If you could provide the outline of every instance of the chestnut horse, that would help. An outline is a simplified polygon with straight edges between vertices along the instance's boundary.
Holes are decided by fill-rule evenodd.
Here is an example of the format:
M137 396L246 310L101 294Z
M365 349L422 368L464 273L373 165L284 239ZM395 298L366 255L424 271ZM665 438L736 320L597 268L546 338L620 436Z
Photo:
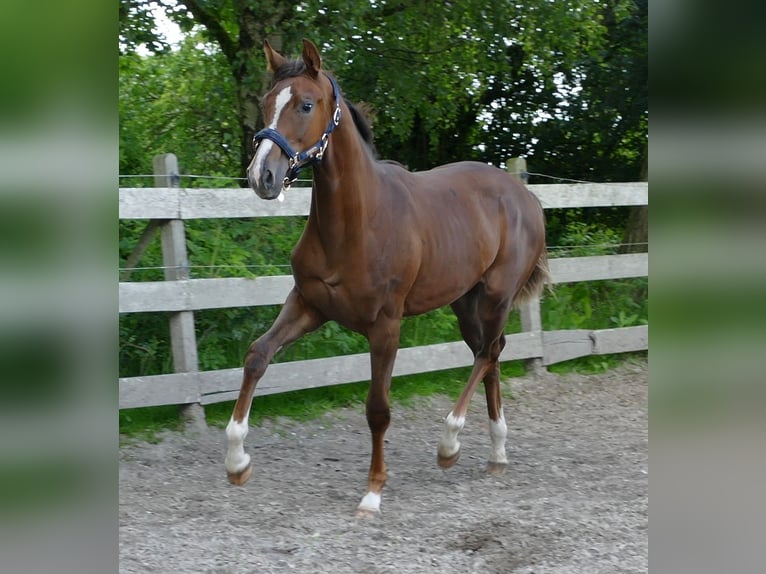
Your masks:
M371 143L371 129L357 109L341 97L336 80L322 69L320 54L312 43L304 40L302 60L289 60L263 44L273 84L263 100L267 128L254 136L255 153L246 173L253 190L263 199L279 198L301 168L312 164L314 173L310 211L305 229L290 258L295 282L273 326L250 346L245 359L243 383L227 429L228 449L225 461L229 481L241 485L248 480L253 466L243 447L254 389L276 351L331 319L367 337L371 356L371 382L366 403L366 416L373 440L367 492L358 507L361 514L378 512L387 472L384 460L384 436L390 421L389 390L403 316L420 314L450 304L457 317L461 333L476 358L468 383L448 416L437 450L437 464L445 468L454 465L461 449L457 436L463 426L469 402L480 381L485 382L491 442L488 470L502 473L507 463L505 448L506 427L500 393L498 358L505 344L504 329L511 306L540 292L548 277L543 209L535 196L515 177L500 169L476 162L460 162L413 174L394 162L377 161Z

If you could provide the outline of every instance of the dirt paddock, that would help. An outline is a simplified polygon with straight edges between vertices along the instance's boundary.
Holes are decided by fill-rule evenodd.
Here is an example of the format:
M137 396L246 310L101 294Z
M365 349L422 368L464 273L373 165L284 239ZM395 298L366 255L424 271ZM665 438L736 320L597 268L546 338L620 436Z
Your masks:
M254 462L253 476L243 488L228 485L223 464L226 437L220 428L196 434L166 433L159 444L136 444L120 448L120 573L200 573L461 573L557 574L635 573L648 571L648 515L647 362L640 359L600 375L549 375L507 380L504 389L504 405L508 428L508 470L503 476L490 475L484 470L490 446L483 392L476 394L462 434L462 458L447 471L436 466L435 448L452 401L444 397L421 398L414 407L394 406L385 450L390 477L384 492L381 515L372 519L355 519L355 508L365 491L371 443L362 407L332 411L311 422L275 421L251 429L245 445Z

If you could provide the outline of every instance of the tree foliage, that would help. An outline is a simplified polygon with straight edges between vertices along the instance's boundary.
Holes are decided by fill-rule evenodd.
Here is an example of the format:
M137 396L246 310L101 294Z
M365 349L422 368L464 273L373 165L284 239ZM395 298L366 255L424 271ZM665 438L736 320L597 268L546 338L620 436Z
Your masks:
M571 178L602 181L635 181L641 179L642 164L646 160L648 120L648 73L647 50L648 1L640 0L626 14L610 3L605 3L602 13L606 36L599 50L580 58L572 74L577 77L579 89L568 100L565 114L557 115L535 125L533 133L540 143L534 155L536 170Z
M546 118L566 117L565 100L578 83L575 72L585 58L596 58L608 39L602 4L588 0L564 2L533 1L493 3L491 7L475 0L456 0L443 5L426 2L401 3L391 7L386 3L371 3L363 25L325 43L344 81L343 86L354 98L369 101L380 116L376 126L378 145L384 154L420 170L458 159L476 159L502 165L507 157L536 155L542 143L534 137L534 126Z
M124 55L132 53L142 46L149 51L156 53L162 53L168 51L168 45L165 39L157 29L151 8L154 3L142 0L120 0L119 7L120 42L120 54Z
M500 165L509 157L524 155L536 169L570 177L607 180L637 179L647 132L646 0L531 0L505 1L451 0L442 4L421 0L370 0L362 3L345 0L305 0L284 2L244 0L165 0L165 11L187 31L194 30L209 48L188 58L208 58L220 73L201 88L207 92L226 91L236 104L241 172L249 159L252 134L264 124L258 102L268 81L261 47L264 39L288 54L298 49L301 37L308 37L320 46L327 65L339 77L342 89L351 100L368 102L375 114L376 143L381 155L420 170L459 159L476 159ZM129 1L139 22L122 30L142 29L141 0Z
M151 57L130 54L120 58L119 101L120 125L120 171L125 174L152 174L152 158L155 154L173 152L180 158L182 170L201 174L230 176L239 172L240 154L240 126L238 118L234 82L219 51L205 43L197 32L186 37L178 49Z

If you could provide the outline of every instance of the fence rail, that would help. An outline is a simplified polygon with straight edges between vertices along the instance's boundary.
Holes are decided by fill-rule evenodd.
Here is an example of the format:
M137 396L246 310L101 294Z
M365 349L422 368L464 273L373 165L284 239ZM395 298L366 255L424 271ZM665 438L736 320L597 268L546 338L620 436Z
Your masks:
M119 284L119 313L196 311L207 309L270 305L283 303L293 284L293 276L265 276L252 278L217 278L170 281L124 282ZM647 257L645 253L632 254L564 258L548 260L553 280L557 284L582 281L638 277L647 275Z
M120 188L119 203L119 219L190 219L281 216L299 216L309 214L311 187L293 187L285 194L283 202L261 200L250 188L218 188L212 189L192 188L157 187L153 188ZM533 184L527 186L540 200L544 208L598 207L644 205L648 204L648 184L644 182L623 183L559 184Z
M175 373L149 376L119 378L119 407L124 408L173 404L208 404L235 399L241 383L242 368L198 372L196 365L196 343L193 330L193 312L208 309L282 304L293 283L292 276L272 276L251 278L190 279L183 269L187 267L183 223L184 219L301 216L309 214L310 188L295 188L286 193L284 202L260 200L250 189L154 188L119 188L119 219L162 220L163 246L166 264L174 268L167 272L165 281L119 283L119 313L170 312ZM543 331L540 326L539 301L532 301L522 310L522 332L509 334L500 360L535 359L546 365L584 356L648 350L648 326L628 327L615 329ZM272 364L257 387L256 396L368 380L370 375L369 354L361 354ZM648 205L648 183L632 183L528 185L546 209L558 208ZM554 283L561 283L648 276L648 253L550 259L550 265ZM462 341L399 349L393 375L412 374L472 365L473 357L467 346Z

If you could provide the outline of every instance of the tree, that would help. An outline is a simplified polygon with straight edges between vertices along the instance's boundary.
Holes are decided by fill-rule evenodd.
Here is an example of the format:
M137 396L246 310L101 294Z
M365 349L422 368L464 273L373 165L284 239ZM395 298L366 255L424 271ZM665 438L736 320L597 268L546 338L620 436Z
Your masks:
M342 86L353 98L368 101L379 114L375 124L377 145L382 154L420 170L458 159L476 159L500 165L510 156L534 154L537 145L530 133L534 120L545 115L555 115L558 103L554 78L568 73L586 53L596 58L607 37L600 5L590 0L570 2L497 2L488 10L486 2L474 0L452 0L447 7L430 2L370 3L361 15L361 24L348 24L325 42L325 50L343 81ZM334 9L329 2L320 2L327 7L319 29L333 28L331 23L340 20L342 2Z
M259 104L260 98L266 90L268 78L263 61L262 43L268 36L276 48L282 49L283 39L294 41L297 25L293 17L295 7L299 5L298 1L283 1L257 2L253 0L181 0L174 6L167 6L168 15L177 21L183 29L189 30L195 22L203 27L202 33L211 41L215 42L227 64L233 81L237 105L240 136L240 170L243 175L251 157L253 136L263 125L262 111Z
M135 51L139 46L143 45L153 52L159 52L167 50L167 45L162 37L155 29L154 18L147 3L134 0L119 0L120 50L121 55Z
M546 137L553 134L566 137L563 130L536 128L545 118L560 119L563 127L574 121L566 107L577 91L585 92L584 82L593 79L592 97L611 85L608 77L596 75L610 42L631 31L622 24L636 9L629 0L551 2L542 0L520 2L500 1L488 9L484 0L450 0L446 6L423 0L352 2L345 0L266 1L238 0L165 0L165 9L186 31L199 24L203 35L218 46L234 82L241 133L241 165L243 171L251 154L252 134L263 125L259 103L267 82L261 46L266 37L280 51L290 53L305 35L320 45L326 61L339 77L344 92L351 100L368 102L374 111L377 146L382 156L399 160L417 170L459 159L479 159L500 165L508 156L521 155L546 157L545 165L573 158L562 152ZM565 150L577 144L570 141L562 145Z
M120 122L120 170L126 174L151 174L153 156L160 153L173 152L180 158L181 168L188 173L190 167L195 173L229 176L238 172L241 160L240 154L241 140L237 103L234 93L235 88L231 75L227 73L226 63L215 46L206 45L205 40L197 31L187 35L179 47L153 56L143 56L133 53L120 57L119 100Z
M622 3L611 0L602 3L601 16L605 29L604 41L596 52L582 54L568 76L574 81L578 90L569 90L560 113L537 123L534 127L534 136L542 143L534 157L535 170L571 178L599 181L632 181L639 178L646 148L648 121L648 86L647 47L648 1L639 0L626 7Z

